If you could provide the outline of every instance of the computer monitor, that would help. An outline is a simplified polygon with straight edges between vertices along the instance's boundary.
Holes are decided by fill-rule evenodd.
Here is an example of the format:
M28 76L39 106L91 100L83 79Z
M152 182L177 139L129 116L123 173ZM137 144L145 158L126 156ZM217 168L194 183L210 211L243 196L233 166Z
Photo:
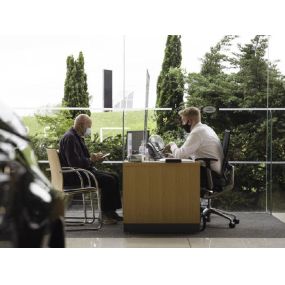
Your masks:
M131 150L132 154L138 154L139 152L139 148L143 139L146 143L148 141L149 135L149 131L147 131L146 138L144 138L144 132L143 130L140 130L136 131L127 131L127 155L131 154L129 153Z

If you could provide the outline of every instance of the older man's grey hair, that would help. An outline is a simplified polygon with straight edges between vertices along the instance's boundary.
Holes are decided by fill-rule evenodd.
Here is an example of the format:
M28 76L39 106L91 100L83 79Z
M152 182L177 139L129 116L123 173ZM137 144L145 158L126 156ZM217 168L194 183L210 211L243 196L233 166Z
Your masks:
M91 119L88 115L84 114L81 114L77 116L74 121L74 127L78 126L83 125L87 122L91 121Z

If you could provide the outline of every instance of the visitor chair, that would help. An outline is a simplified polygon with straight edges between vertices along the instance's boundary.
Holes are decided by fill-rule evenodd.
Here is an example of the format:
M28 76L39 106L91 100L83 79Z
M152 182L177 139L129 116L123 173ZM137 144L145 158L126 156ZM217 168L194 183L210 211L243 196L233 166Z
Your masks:
M222 195L227 191L233 190L234 186L234 166L228 163L228 152L230 140L230 130L225 130L222 146L223 150L224 158L222 164L222 173L223 174L219 175L211 170L211 161L217 161L217 159L209 158L197 158L196 161L204 161L207 177L206 182L206 186L201 188L201 198L206 200L206 206L201 207L201 217L203 222L202 231L206 226L206 222L210 222L210 215L213 214L217 215L226 219L229 221L229 227L234 228L236 224L239 224L239 220L231 213L226 212L212 207L212 201Z
M63 192L67 199L73 196L78 194L82 194L83 210L83 217L81 216L65 217L66 225L68 226L75 225L79 225L94 224L97 219L97 227L91 228L96 231L102 227L102 215L101 206L100 191L97 180L93 173L85 169L78 168L72 167L61 167L58 151L55 149L47 149L48 160L50 168L48 169L51 173L51 182L53 187L58 190ZM72 173L75 175L77 175L80 181L80 186L68 187L64 186L64 173ZM91 216L87 214L87 196L89 199L91 210ZM96 218L95 208L97 209L98 213ZM95 186L92 186L91 181L93 181ZM97 202L94 206L94 199ZM89 182L85 185L87 180Z

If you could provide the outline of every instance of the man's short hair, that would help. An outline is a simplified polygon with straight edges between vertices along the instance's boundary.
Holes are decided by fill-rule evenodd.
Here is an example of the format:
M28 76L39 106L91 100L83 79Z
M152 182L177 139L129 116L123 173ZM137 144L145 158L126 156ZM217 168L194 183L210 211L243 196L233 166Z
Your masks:
M198 108L194 107L190 107L186 108L182 110L180 110L178 114L181 116L189 117L193 118L193 117L198 119L198 121L201 121L201 117L200 110Z

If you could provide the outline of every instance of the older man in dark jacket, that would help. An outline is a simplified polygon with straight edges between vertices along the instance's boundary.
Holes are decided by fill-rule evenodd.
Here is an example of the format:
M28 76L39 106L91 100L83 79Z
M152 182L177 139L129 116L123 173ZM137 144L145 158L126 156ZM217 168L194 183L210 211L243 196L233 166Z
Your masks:
M82 114L75 118L74 126L66 132L60 141L59 152L62 167L78 167L92 171L97 179L102 192L102 197L101 204L103 215L103 223L108 224L113 224L123 219L116 213L116 209L120 209L122 207L119 189L119 181L117 175L112 173L98 170L94 167L94 163L104 160L102 153L90 154L85 144L84 137L91 134L91 130L92 122L89 116ZM65 175L65 185L74 185L79 184L77 176Z

